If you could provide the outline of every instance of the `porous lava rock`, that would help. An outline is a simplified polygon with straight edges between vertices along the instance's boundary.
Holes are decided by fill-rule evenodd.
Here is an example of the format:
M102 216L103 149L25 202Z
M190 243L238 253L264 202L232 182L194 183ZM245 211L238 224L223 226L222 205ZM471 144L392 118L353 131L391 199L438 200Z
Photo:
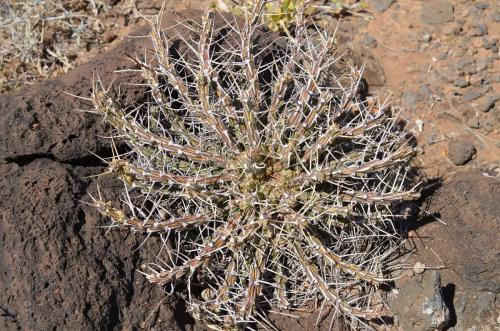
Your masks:
M143 260L151 261L160 248L158 242L126 232L107 231L103 226L108 223L83 201L88 201L88 192L97 192L97 181L103 195L109 200L118 202L117 191L122 182L110 177L91 177L104 171L104 165L93 153L103 156L111 155L108 141L102 138L107 130L99 117L81 113L77 109L91 110L92 104L83 98L89 97L94 79L100 78L105 86L113 82L110 92L128 104L133 104L145 95L145 89L135 84L142 82L141 76L136 73L116 73L115 71L133 66L124 54L140 54L146 46L146 39L131 39L60 78L46 81L0 96L0 249L0 330L50 330L54 329L81 330L135 329L143 327L155 327L172 330L183 328L190 320L184 316L174 296L168 297L162 288L150 285L137 271ZM162 20L166 26L175 24L178 19L201 14L194 11L181 14L166 14ZM145 27L139 27L132 35L145 35L147 31Z

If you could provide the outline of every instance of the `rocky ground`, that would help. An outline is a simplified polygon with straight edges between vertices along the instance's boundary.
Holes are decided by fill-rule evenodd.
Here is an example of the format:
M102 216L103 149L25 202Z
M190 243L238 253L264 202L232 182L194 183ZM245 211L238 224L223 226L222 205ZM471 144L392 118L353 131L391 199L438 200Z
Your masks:
M419 153L416 162L427 184L418 215L409 225L408 247L413 251L407 261L408 273L397 281L390 298L395 315L394 324L401 330L491 330L500 328L499 220L500 172L499 108L500 84L499 38L500 34L500 5L495 1L442 0L426 1L396 0L366 0L372 20L351 16L342 19L340 39L346 49L351 49L360 64L366 63L366 79L372 93L392 97L394 109L401 108L402 114L418 139ZM128 103L136 100L144 91L129 84L141 81L136 75L113 72L131 65L122 55L142 52L144 40L121 38L117 32L117 47L55 80L49 80L0 96L0 292L0 330L92 329L191 329L193 323L175 297L167 297L160 288L150 286L137 270L158 251L151 239L138 251L143 239L125 232L107 231L101 227L106 222L82 202L89 192L95 192L96 178L86 177L100 173L104 167L92 153L104 156L111 154L106 141L99 137L106 132L98 118L75 112L74 109L89 109L91 105L61 91L88 97L93 72L108 83L115 79L113 86ZM297 330L313 326L315 319L305 316L301 320L276 321L284 329ZM114 199L118 182L102 177L100 181L102 192L110 199ZM144 35L146 29L140 28L131 34ZM181 17L170 14L167 24ZM191 11L182 15L191 17L199 13Z

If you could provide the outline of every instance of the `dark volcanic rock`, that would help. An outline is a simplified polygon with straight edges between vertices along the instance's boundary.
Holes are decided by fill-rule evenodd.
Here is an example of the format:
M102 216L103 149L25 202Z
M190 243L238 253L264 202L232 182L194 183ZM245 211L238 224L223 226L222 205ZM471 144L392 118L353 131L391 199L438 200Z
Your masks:
M105 87L115 80L110 93L129 105L142 100L146 89L132 84L142 82L141 75L113 72L133 65L124 55L144 52L145 39L135 39L123 43L116 48L56 80L49 80L0 97L0 151L0 330L128 330L153 327L171 330L183 328L187 321L173 309L178 306L174 296L167 298L162 288L150 284L137 270L144 261L153 262L160 249L161 239L152 237L144 243L144 236L117 231L107 231L102 227L107 222L92 208L80 202L89 200L87 192L96 193L97 180L105 199L119 205L117 193L124 185L110 177L84 178L105 171L93 152L103 156L110 155L109 143L98 137L108 134L98 116L77 112L73 109L92 109L92 103L64 93L68 92L77 96L88 97L92 89L92 77L100 77ZM181 16L169 13L163 19L164 25L174 25ZM146 35L146 28L138 28L133 35ZM188 18L201 13L193 11L185 13Z
M88 151L101 152L106 144L99 136L105 131L98 117L77 112L76 109L92 110L91 102L79 99L66 93L70 93L77 96L88 97L92 87L92 73L101 78L105 87L115 78L114 91L116 96L118 86L121 86L120 97L130 103L140 92L137 87L133 87L129 84L142 82L140 76L128 74L117 74L112 71L131 66L131 62L123 54L134 54L140 51L140 44L145 41L125 42L98 60L83 65L71 72L58 79L44 81L37 85L26 87L16 92L0 96L0 107L2 114L2 119L0 123L0 149L3 153L0 162L4 160L11 161L24 160L42 155L53 158L58 161L69 162L77 160L86 161L91 155Z
M498 293L500 293L500 265L498 261L500 254L500 243L498 239L500 207L498 200L500 193L500 183L497 179L486 176L479 172L467 170L458 172L444 181L441 186L430 198L430 203L426 205L425 222L431 222L417 228L418 237L423 239L409 265L413 265L415 261L422 262L428 267L444 266L440 271L442 285L440 293L436 290L437 286L432 286L431 270L426 270L423 274L412 277L403 277L395 282L400 292L391 302L391 306L395 313L402 330L423 330L430 319L417 315L424 311L439 313L435 316L442 316L441 301L435 294L440 294L449 311L449 330L498 330ZM426 305L423 297L429 298ZM446 223L437 222L435 217ZM430 317L435 314L426 314Z
M453 181L453 185L449 185L445 202L458 208L451 208L441 215L448 222L448 226L442 229L444 233L439 234L438 240L442 240L441 245L448 245L449 251L440 253L444 263L451 267L463 277L471 288L480 291L487 291L499 294L500 288L500 266L497 262L500 251L500 243L497 237L499 225L500 206L497 202L500 191L500 182L473 172L464 172L457 175ZM446 197L441 195L440 200ZM458 255L461 250L463 255ZM451 241L456 241L452 245Z
M117 232L110 232L107 237L98 226L106 224L93 210L82 205L80 201L85 193L89 183L80 178L101 169L76 167L43 158L37 159L22 167L15 165L2 165L2 173L0 197L0 247L0 292L0 307L10 315L12 319L5 319L0 314L0 330L16 329L16 325L23 329L39 330L62 329L87 330L109 330L120 324L132 326L141 324L149 312L154 310L155 304L164 298L163 290L151 286L134 269L148 251L147 247L136 252L132 251L141 243L140 238ZM175 326L172 309L166 304L151 322L160 322ZM110 199L114 188L118 188L120 183L108 180L100 183ZM140 312L135 305L143 305Z

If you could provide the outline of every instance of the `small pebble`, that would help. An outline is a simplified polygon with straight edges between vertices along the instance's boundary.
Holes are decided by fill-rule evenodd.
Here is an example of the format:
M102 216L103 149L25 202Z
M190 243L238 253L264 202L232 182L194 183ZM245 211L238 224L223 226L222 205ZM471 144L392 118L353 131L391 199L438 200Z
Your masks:
M375 38L367 33L365 33L363 38L362 41L363 44L370 47L375 47L377 46L377 42Z
M416 274L422 274L425 270L426 267L424 263L418 262L416 262L413 268L413 270L415 273Z
M425 32L422 37L422 41L427 43L431 41L432 40L432 36L429 32Z
M488 34L488 27L486 24L482 23L478 23L478 24L471 26L468 35L474 37L479 36L483 36L487 34Z
M469 86L469 82L462 77L459 77L453 81L453 84L455 87L464 88L468 86Z
M498 39L496 38L492 38L494 39L489 40L485 38L483 38L483 47L486 49L490 49L498 44Z
M454 19L454 7L448 1L444 0L433 0L431 7L423 5L420 16L420 19L423 24L436 25L442 24L448 22L452 22Z
M457 75L451 66L447 66L449 67L445 67L439 70L437 70L437 76L442 80L446 82L451 83L456 79L459 77Z
M479 124L485 134L489 134L492 130L493 131L496 125L496 121L490 116L484 116L484 115L478 118L479 122Z
M459 35L462 31L462 30L461 26L455 23L451 23L451 24L445 27L443 31L444 34L447 35Z
M118 36L111 30L107 30L103 33L102 37L104 42L109 43L115 40Z
M465 54L465 50L461 49L458 49L454 51L453 54L455 57L460 58L464 56Z
M415 122L415 123L417 127L418 132L422 132L423 130L424 121L420 119L417 119Z
M448 56L448 54L446 53L440 53L436 58L437 60L441 61L445 60Z
M491 86L484 84L483 84L480 89L481 90L481 94L484 95L485 95L491 90Z
M473 64L475 63L475 59L473 57L469 56L468 56L461 59L456 63L456 67L458 70L462 70L464 68L468 65Z
M466 121L467 126L474 129L479 129L481 127L481 123L479 118L476 116L474 116L472 117Z
M469 75L475 74L477 72L475 64L470 64L466 66L465 66L462 70L463 73Z
M489 4L487 3L475 3L475 7L481 10L484 10L489 8Z
M453 140L449 142L447 152L448 159L455 165L458 166L464 165L471 160L475 153L475 149L473 145L465 140L457 139L458 140Z
M494 106L498 99L498 97L496 96L491 96L493 97L489 97L485 100L479 103L478 102L477 109L478 111L483 112L487 112L491 110Z
M496 11L496 12L492 14L492 18L495 22L499 23L500 21L500 11Z
M484 81L482 76L478 75L474 75L470 77L469 84L472 86L477 87L481 86L483 82Z
M368 0L368 4L375 9L380 12L383 12L387 10L395 1L396 0Z
M494 55L488 57L487 60L488 66L493 65L493 63L497 60L499 59L498 54L494 54Z
M488 59L486 58L482 58L477 61L476 62L476 71L479 72L480 72L486 69L488 65Z
M464 94L463 97L464 101L469 102L477 99L481 97L483 93L482 92L480 89L474 88L475 89L471 89Z
M421 99L426 100L431 98L432 96L432 92L428 85L423 85L419 87L418 94L419 94Z
M402 101L403 105L409 109L416 109L418 101L422 101L422 96L415 92L407 91L403 94L402 99Z

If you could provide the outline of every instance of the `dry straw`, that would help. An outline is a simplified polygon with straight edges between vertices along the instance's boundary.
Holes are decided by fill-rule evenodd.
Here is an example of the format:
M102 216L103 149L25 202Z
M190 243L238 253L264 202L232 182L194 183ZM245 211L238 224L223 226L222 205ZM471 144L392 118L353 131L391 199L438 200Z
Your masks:
M151 21L152 57L134 58L149 88L143 104L133 106L121 104L112 98L98 81L91 96L97 113L113 128L113 139L125 142L129 150L108 160L110 171L124 181L123 210L97 197L92 197L92 203L102 214L111 218L113 227L125 228L165 240L164 253L149 265L145 277L154 284L176 287L182 294L192 315L216 330L259 326L274 329L268 314L329 307L352 326L369 325L389 314L379 287L393 277L398 265L392 262L401 245L394 205L420 197L409 177L408 162L413 152L404 130L400 128L386 106L362 94L362 71L352 66L337 51L334 35L306 26L302 6L298 6L294 39L278 39L260 27L264 1L259 2L240 19L208 11L200 22L188 21L181 23L191 34L177 34L175 26L164 32L156 19Z

